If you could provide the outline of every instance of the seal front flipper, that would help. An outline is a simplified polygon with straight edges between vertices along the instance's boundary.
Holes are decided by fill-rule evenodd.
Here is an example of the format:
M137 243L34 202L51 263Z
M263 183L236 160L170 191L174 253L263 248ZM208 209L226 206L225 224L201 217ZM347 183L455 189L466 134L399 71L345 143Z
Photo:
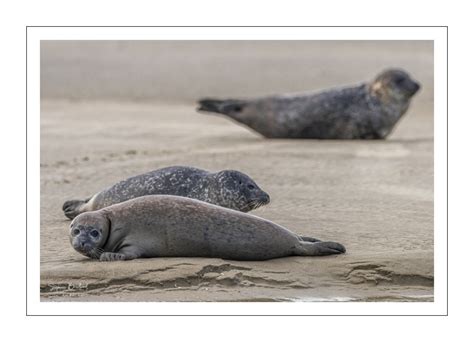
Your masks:
M120 261L136 259L138 256L134 254L116 253L109 252L105 252L100 255L100 261Z

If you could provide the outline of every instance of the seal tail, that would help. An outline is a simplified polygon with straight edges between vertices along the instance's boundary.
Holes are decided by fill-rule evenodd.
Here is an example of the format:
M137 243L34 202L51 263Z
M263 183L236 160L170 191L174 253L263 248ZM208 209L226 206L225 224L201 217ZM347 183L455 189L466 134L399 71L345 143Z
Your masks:
M199 111L215 112L216 113L227 114L238 113L242 111L247 104L245 101L228 99L228 100L204 99L198 101L199 105L197 109Z
M69 200L64 203L62 209L66 217L67 217L72 220L73 219L78 215L83 212L84 212L83 208L86 203L91 199L89 198L85 200Z

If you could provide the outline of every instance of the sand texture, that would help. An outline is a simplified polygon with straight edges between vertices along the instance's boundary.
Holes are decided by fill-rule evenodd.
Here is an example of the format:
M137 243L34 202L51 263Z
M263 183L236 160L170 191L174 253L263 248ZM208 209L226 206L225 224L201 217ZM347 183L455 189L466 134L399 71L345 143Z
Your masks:
M432 44L427 42L79 42L43 42L41 48L41 222L40 226L41 256L41 301L312 301L325 300L398 301L432 301L433 297L433 71ZM346 246L348 254L321 258L295 257L259 262L239 262L227 260L198 258L161 258L105 263L87 259L73 250L68 241L69 220L64 217L61 208L64 200L87 197L129 176L171 165L190 165L210 170L237 169L250 175L271 197L271 203L251 213L283 225L300 234L340 242ZM196 113L194 99L204 96L251 96L325 88L368 80L385 67L403 67L424 86L406 114L386 141L268 140L224 118Z

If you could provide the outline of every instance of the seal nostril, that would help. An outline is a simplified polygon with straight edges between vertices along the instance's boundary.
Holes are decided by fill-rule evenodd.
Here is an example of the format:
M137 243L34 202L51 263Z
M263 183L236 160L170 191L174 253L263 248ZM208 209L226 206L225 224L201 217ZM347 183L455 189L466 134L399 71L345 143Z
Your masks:
M420 84L416 82L412 82L410 86L409 90L411 94L412 95L416 93L420 88Z

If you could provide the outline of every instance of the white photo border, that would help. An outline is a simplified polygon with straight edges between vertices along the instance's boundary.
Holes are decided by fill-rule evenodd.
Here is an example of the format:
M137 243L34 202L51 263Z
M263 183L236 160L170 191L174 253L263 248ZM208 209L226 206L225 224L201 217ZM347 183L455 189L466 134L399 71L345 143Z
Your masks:
M26 238L26 316L70 315L151 316L214 316L236 315L251 316L261 315L272 316L353 316L381 315L396 316L433 315L444 316L448 314L448 228L447 224L448 210L448 157L447 153L448 137L448 28L444 26L342 26L321 27L281 26L276 27L232 26L183 26L153 27L131 26L98 27L92 26L27 26L26 30L27 72L26 83L27 177ZM434 252L434 302L374 303L358 302L236 303L180 303L171 302L133 303L115 302L97 303L71 302L53 303L40 301L40 88L40 40L430 40L434 41L434 236L435 245Z

